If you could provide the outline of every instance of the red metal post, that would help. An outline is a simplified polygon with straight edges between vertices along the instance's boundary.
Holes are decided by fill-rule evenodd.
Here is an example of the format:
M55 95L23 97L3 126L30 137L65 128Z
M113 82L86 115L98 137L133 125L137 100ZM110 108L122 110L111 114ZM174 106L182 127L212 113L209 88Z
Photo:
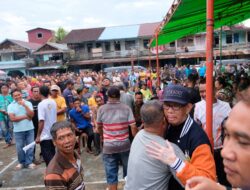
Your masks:
M157 69L156 67L157 71L157 85L160 86L160 76L159 61L158 46L158 31L156 34L156 65Z
M207 66L206 75L206 132L209 138L211 145L214 146L213 135L213 121L212 123L213 117L213 40L214 20L214 0L207 0L207 16L206 35L206 68Z

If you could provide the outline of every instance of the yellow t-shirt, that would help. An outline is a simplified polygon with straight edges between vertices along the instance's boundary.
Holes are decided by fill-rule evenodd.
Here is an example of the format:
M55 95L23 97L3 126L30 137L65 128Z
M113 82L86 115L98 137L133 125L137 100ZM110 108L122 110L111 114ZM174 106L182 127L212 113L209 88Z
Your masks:
M67 108L66 102L64 98L65 97L59 96L56 98L49 97L52 99L56 102L57 106L57 111L63 108ZM65 113L63 113L58 115L57 116L57 121L64 121L66 120L66 116Z
M90 97L88 100L88 106L91 107L96 107L97 105L97 104L94 97Z

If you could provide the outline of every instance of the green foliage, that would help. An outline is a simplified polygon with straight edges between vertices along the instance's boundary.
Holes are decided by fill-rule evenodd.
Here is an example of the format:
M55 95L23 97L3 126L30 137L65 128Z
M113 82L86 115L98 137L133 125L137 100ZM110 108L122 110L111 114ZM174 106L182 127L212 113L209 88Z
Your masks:
M56 32L55 38L56 36L56 42L59 42L64 39L64 38L67 34L68 33L63 27L59 27Z

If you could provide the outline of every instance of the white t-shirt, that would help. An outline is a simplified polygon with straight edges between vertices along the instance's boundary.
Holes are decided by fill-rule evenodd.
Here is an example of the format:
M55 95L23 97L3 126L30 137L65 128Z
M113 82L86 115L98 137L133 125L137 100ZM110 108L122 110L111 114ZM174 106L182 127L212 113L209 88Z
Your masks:
M92 77L85 77L83 78L84 84L85 86L90 87L91 87Z
M52 126L57 120L57 106L55 101L51 99L43 99L38 105L38 120L44 120L44 127L41 134L40 138L45 140L49 140L53 138L52 137L50 133L50 130Z
M221 134L222 127L222 123L229 114L231 110L229 103L219 100L217 100L217 102L213 104L213 131L214 145L214 149L217 149L222 147ZM204 130L206 129L206 102L205 100L201 100L201 101L195 104L194 115L194 120L201 124Z

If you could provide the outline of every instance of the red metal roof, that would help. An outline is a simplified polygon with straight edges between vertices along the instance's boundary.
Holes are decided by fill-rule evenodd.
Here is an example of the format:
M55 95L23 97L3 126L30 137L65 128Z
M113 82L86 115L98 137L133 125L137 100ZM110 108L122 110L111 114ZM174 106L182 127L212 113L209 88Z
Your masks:
M159 26L160 22L155 22L157 23L149 23L141 24L139 29L139 33L138 36L141 37L146 36L150 36L150 37L154 35L155 29Z
M102 33L105 28L103 27L101 28L97 28L83 29L73 30L60 42L65 43L78 43L90 41L94 41L98 40L98 39Z

